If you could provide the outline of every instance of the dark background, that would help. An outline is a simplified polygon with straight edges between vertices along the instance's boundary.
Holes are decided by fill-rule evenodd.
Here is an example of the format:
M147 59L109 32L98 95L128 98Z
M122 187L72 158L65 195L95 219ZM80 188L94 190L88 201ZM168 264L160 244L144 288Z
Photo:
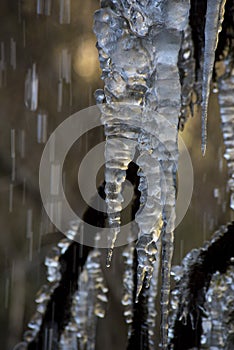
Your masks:
M98 0L71 0L71 20L69 24L59 24L59 15L60 1L52 1L51 16L37 15L37 0L0 0L0 42L5 51L5 58L1 53L0 70L2 78L0 89L0 272L0 337L2 350L12 349L22 338L22 333L35 309L34 299L37 291L46 280L43 260L50 247L62 237L49 222L43 209L38 186L38 173L40 158L45 144L37 142L37 117L40 112L47 112L47 137L65 119L72 114L95 103L93 96L94 91L102 86L97 51L95 47L95 37L92 31L92 15L99 5ZM208 135L208 147L206 156L202 157L200 149L200 121L199 116L189 120L182 135L191 155L194 172L194 188L192 200L188 211L182 222L176 230L174 263L179 263L184 255L193 248L201 245L219 226L230 220L229 199L226 187L227 170L224 158L217 95L213 94L210 101ZM110 293L110 304L106 319L98 323L98 341L101 349L122 349L126 339L126 334L120 301L122 291L121 278L122 263L121 248L117 248L111 269L104 272L107 276ZM80 196L77 186L77 172L80 162L89 149L101 140L103 136L102 129L85 136L74 145L69 153L64 167L66 192L69 201L79 212L83 212L85 205ZM39 97L37 111L32 111L24 104L24 90L27 71L35 62L39 79ZM71 54L71 84L63 83L63 102L61 111L58 111L59 60L63 49ZM11 129L15 130L15 151L16 177L12 182ZM16 70L10 64L10 45L11 37L16 43ZM27 233L30 213L32 213L32 235ZM102 181L103 175L101 170L98 182ZM22 157L22 144L25 148L25 153ZM22 143L22 135L25 135L25 143ZM12 197L12 208L8 207ZM213 194L219 192L218 198Z

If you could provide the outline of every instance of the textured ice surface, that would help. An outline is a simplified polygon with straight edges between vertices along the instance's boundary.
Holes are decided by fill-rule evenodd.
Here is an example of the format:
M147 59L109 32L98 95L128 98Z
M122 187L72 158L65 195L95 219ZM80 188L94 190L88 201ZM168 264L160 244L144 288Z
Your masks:
M60 350L66 349L77 350L75 349L86 350L94 350L96 341L96 327L97 317L103 318L105 315L107 300L108 302L107 295L108 290L105 284L104 278L101 267L100 261L101 253L96 247L89 255L78 280L78 289L72 299L72 303L71 312L72 316L61 337L60 342Z
M227 160L228 172L229 176L228 185L230 192L230 208L234 210L234 71L232 65L230 61L230 57L227 57L225 61L224 60L225 71L224 75L220 77L218 85L219 89L219 93L218 98L219 100L220 112L222 124L221 125L222 129L225 148L225 152L224 156Z
M175 215L174 211L175 203L175 186L174 181L178 156L177 137L178 131L177 127L181 109L181 82L178 65L178 57L180 52L182 37L187 36L182 32L188 29L189 1L144 1L138 2L109 0L102 3L102 8L95 13L94 31L97 37L97 44L104 83L104 91L98 90L96 94L96 98L102 113L102 121L105 126L106 141L106 199L108 211L110 230L109 254L107 263L109 266L114 246L120 230L120 214L122 206L122 184L125 180L127 166L133 158L136 148L138 153L136 161L139 167L138 173L140 180L139 188L141 195L140 201L141 205L136 217L139 228L139 237L137 245L138 261L138 276L137 297L140 292L145 279L148 286L152 277L157 254L157 242L159 238L164 224L166 228L164 237L163 262L164 281L162 301L163 317L163 335L162 347L167 348L167 312L170 286L170 266L173 248L173 234ZM183 80L184 87L190 100L190 83ZM183 67L184 71L190 69L190 63Z

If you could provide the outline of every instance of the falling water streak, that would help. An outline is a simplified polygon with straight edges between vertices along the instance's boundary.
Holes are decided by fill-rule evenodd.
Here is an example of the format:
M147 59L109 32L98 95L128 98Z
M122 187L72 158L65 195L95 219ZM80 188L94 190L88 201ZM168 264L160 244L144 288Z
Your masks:
M4 302L5 309L8 309L9 303L9 296L10 282L9 277L6 278L5 287L5 304Z
M27 219L26 223L27 221L26 228L26 238L30 238L32 233L32 229L33 215L32 209L28 209L27 212Z
M16 43L14 39L12 37L10 40L10 65L11 65L13 70L16 70Z
M51 14L51 7L52 3L50 2L53 0L45 0L45 6L44 4L45 10L44 11L46 16L50 16Z
M9 212L12 213L13 209L13 201L14 189L14 185L11 183L9 186Z
M3 42L1 42L1 52L0 69L0 88L6 86L7 67L6 61L5 58L5 43Z
M233 105L234 101L234 69L232 68L231 57L228 56L224 61L225 69L224 75L219 78L219 94L218 98L219 100L220 112L222 123L222 127L225 150L224 158L225 158L227 162L228 172L229 177L227 186L230 192L230 208L234 211L234 109Z
M20 156L23 160L25 157L25 141L26 135L25 130L20 130L19 139L19 150Z
M71 18L71 7L70 0L60 0L59 20L59 23L62 24L70 24Z
M44 0L37 0L37 7L36 11L38 15L42 15L44 12Z
M58 96L57 101L58 99L57 107L57 111L60 112L61 112L63 103L63 84L62 80L59 80L58 85Z
M23 48L27 47L26 46L26 23L24 19L22 22L22 29L23 43Z
M23 181L23 187L22 200L22 204L25 204L26 200L26 178L24 178Z
M14 182L15 180L16 170L15 157L16 159L15 146L15 129L11 129L11 156L12 164L11 181Z
M60 78L64 79L64 80L67 84L71 83L71 55L68 51L67 49L63 49L61 54L60 61L61 59L60 66Z
M27 216L26 233L26 238L28 239L29 245L29 261L32 261L33 251L33 213L32 209L28 209L27 212Z
M18 22L21 23L21 10L22 12L21 5L21 1L23 0L18 0Z
M47 123L48 117L46 113L39 112L37 116L37 142L40 143L45 143L47 140Z
M207 3L206 19L205 30L205 43L204 60L203 73L202 96L202 144L201 148L202 150L202 154L205 155L207 143L207 120L208 104L210 92L210 86L214 65L215 57L215 53L217 46L219 33L221 30L222 23L224 18L224 13L226 0L208 0Z
M28 70L25 81L25 103L26 107L32 111L34 111L37 109L38 103L38 89L39 83L38 76L36 70L36 64L34 63L32 67L32 70L31 68L29 69Z

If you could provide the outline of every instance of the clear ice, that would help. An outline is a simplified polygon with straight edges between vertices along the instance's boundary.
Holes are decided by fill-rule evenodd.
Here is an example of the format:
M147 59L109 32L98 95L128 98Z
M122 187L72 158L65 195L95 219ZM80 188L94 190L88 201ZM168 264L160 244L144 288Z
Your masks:
M175 216L175 177L178 158L178 147L177 143L178 129L178 121L181 111L181 83L178 65L178 58L181 47L182 38L190 35L184 33L188 28L190 1L148 1L134 2L126 0L110 0L101 2L102 8L95 13L94 31L97 37L97 44L104 83L104 90L96 91L96 99L102 113L101 118L105 127L106 143L105 153L106 161L106 169L105 174L106 186L105 190L110 229L109 246L107 265L110 265L113 249L120 230L120 216L123 199L121 193L122 185L125 180L128 165L133 159L137 150L137 158L136 162L139 167L138 174L140 178L139 189L141 193L140 208L136 215L136 221L139 227L139 238L137 243L138 263L138 281L136 302L144 282L148 288L153 274L157 251L157 243L163 229L164 231L163 266L164 278L163 294L161 299L163 316L162 331L162 348L167 349L167 327L168 305L170 286L170 267L173 249L173 235ZM189 53L184 52L185 61L189 60ZM184 80L184 86L191 84ZM188 100L192 97L189 90ZM190 62L184 70L189 69Z
M72 316L70 321L66 327L60 339L59 350L95 350L97 317L102 318L105 316L107 302L108 302L107 294L108 292L101 266L101 251L96 247L88 256L88 257L81 273L78 279L78 291L73 294L71 312ZM96 242L99 237L97 236Z
M226 0L208 0L207 3L206 19L205 30L205 45L204 60L203 73L202 96L202 150L203 156L206 152L207 136L207 121L208 103L210 92L210 85L212 77L214 65L215 57L215 53L217 46L219 33L221 30L222 23L224 18L224 13Z
M230 208L234 211L234 106L234 70L231 63L231 57L227 56L223 63L225 68L224 74L220 77L218 82L219 92L218 98L219 102L221 119L221 126L223 133L223 138L225 147L225 151L224 158L226 159L227 163L229 178L228 183L228 187L230 191Z

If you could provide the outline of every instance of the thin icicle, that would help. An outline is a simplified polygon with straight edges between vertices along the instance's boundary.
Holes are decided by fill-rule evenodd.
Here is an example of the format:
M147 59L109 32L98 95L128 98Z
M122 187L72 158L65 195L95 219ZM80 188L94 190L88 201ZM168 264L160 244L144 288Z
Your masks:
M158 285L160 265L160 261L159 256L155 264L152 278L148 293L148 312L147 316L148 334L149 350L155 350L156 348L155 340L156 318L157 314L156 307L156 301L158 290ZM160 252L161 245L161 241L159 238L157 245L158 252Z
M224 18L224 13L226 0L207 0L206 22L205 27L205 44L204 59L203 74L202 97L202 150L202 154L205 155L207 143L207 120L208 104L210 92L210 86L214 65L215 56L215 52L217 47L219 33L221 30L222 23Z

